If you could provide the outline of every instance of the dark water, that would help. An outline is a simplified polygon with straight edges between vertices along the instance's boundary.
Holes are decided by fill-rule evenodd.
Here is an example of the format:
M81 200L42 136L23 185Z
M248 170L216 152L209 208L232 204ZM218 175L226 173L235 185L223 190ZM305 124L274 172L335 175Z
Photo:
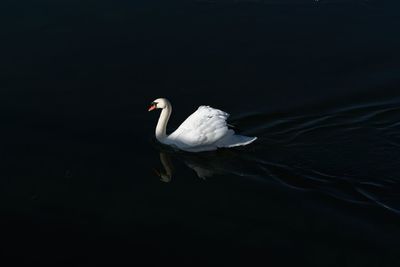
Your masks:
M259 262L265 265L274 263L316 266L400 266L400 65L399 4L389 1L360 0L356 1L157 1L42 1L3 1L0 8L2 35L0 102L2 127L0 175L1 235L2 258L25 262L58 263L205 264L209 263L250 265ZM171 131L202 103L227 111L232 115L230 122L240 133L259 137L256 143L242 148L194 154L173 151L156 143L153 137L158 114L145 111L149 102L159 97L169 97L175 109L169 126Z

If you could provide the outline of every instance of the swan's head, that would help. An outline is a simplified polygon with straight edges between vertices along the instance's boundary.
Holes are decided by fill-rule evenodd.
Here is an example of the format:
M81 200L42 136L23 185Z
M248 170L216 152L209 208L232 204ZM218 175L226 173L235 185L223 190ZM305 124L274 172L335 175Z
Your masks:
M157 109L163 109L170 105L170 103L167 99L163 98L159 98L155 100L149 105L148 111L151 111Z

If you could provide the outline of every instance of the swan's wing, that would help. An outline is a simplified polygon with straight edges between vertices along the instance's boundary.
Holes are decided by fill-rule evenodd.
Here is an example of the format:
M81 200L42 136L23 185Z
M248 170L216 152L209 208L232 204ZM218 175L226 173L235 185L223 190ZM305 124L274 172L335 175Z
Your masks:
M191 147L206 146L211 145L228 134L230 135L234 133L232 130L228 129L226 121L229 116L229 114L220 110L212 108L208 106L201 106L180 125L176 131L169 135L169 140L180 148Z

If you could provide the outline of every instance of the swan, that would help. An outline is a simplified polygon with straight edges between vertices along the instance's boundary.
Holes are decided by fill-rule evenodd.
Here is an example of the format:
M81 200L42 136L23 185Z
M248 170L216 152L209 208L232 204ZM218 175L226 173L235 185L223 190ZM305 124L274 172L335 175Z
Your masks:
M151 103L148 109L150 111L157 109L161 109L162 110L156 127L155 134L157 140L161 143L189 152L193 152L212 151L226 146L227 148L247 145L255 141L258 137L252 137L237 135L232 129L228 129L227 123L226 121L229 115L228 113L208 106L201 106L184 121L174 132L169 135L166 134L166 127L172 111L172 107L170 101L164 98L158 98Z

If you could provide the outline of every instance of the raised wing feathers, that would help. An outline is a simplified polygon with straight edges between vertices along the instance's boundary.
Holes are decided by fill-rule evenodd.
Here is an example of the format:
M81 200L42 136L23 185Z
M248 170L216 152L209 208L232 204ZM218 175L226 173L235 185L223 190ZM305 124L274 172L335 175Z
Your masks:
M179 126L177 130L170 135L169 139L175 143L179 143L179 147L189 147L206 146L211 145L227 135L232 135L234 132L227 127L226 120L229 116L229 114L220 110L212 108L208 106L201 106L192 114Z

